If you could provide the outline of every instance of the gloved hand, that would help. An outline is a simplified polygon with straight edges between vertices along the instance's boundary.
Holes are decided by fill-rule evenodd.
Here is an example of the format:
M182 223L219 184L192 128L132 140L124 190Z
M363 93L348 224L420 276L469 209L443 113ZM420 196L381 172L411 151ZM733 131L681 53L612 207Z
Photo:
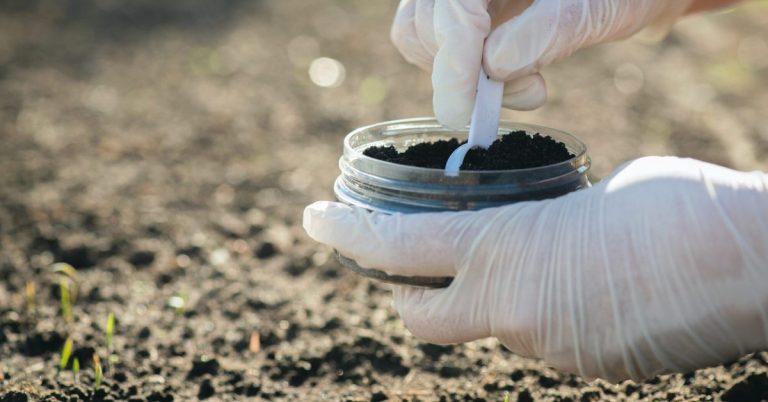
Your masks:
M669 157L646 157L627 163L594 187L549 200L526 202L478 211L385 215L330 202L314 203L304 211L304 226L311 238L334 247L366 268L380 269L391 274L415 276L456 276L449 288L435 290L396 285L394 304L407 328L417 337L436 343L456 343L494 336L516 354L542 359L555 368L589 377L617 381L629 378L638 380L664 372L681 372L725 362L748 352L768 348L768 176L760 172L745 173L694 160Z
M459 129L466 125L471 115L478 74L482 63L490 77L506 83L503 106L519 110L530 110L541 106L546 101L546 85L539 72L542 67L569 56L580 48L625 38L650 25L668 27L689 8L693 0L445 0L401 0L391 32L392 41L407 60L432 73L434 113L442 124Z

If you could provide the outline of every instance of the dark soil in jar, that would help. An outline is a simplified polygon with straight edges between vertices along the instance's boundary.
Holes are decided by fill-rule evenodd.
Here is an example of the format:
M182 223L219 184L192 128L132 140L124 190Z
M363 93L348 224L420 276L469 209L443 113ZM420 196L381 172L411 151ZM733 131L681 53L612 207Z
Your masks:
M502 136L493 143L488 149L474 148L468 152L461 167L462 170L506 170L531 168L549 165L565 161L573 157L564 144L550 137L539 134L528 135L525 131L514 131ZM363 154L376 159L394 163L418 167L443 169L452 152L467 141L460 142L456 139L416 144L401 152L393 146L379 146L367 148Z

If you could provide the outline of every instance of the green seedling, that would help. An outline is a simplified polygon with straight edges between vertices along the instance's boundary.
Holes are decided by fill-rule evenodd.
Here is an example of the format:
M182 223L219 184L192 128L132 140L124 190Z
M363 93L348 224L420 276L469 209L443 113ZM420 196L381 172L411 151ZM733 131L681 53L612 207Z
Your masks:
M65 263L56 263L51 266L51 271L55 273L64 275L68 277L73 281L77 281L77 271L74 267L69 264Z
M59 284L60 286L60 301L62 314L64 318L67 323L71 323L73 321L72 312L72 307L71 303L69 283L65 279L61 279Z
M56 263L51 266L51 271L55 274L61 279L65 279L68 281L70 298L72 304L76 301L77 291L78 276L77 271L74 267L66 263Z
M110 312L108 315L107 319L106 330L106 340L107 348L111 351L113 343L114 321L115 323L114 317L114 313Z
M68 337L65 342L62 350L61 357L59 365L59 370L64 370L68 363L69 359L71 355L73 345L73 341L71 337Z
M27 281L25 285L25 294L26 306L27 312L32 313L36 310L36 284L32 281Z
M107 317L106 332L107 360L107 367L109 372L111 372L112 368L113 352L113 337L115 320L114 317L114 313L110 312Z
M94 389L98 389L101 385L102 379L103 372L102 374L102 369L100 361L98 354L94 354L93 357L94 368L95 378Z
M75 385L79 382L79 377L80 367L79 360L78 358L74 358L73 363L73 373Z
M181 307L175 312L179 315L182 315L185 311L186 306L187 306L188 299L188 295L186 292L182 292L181 291L180 296L182 300Z
M510 396L509 392L505 392L504 401L505 402L509 402L510 398Z

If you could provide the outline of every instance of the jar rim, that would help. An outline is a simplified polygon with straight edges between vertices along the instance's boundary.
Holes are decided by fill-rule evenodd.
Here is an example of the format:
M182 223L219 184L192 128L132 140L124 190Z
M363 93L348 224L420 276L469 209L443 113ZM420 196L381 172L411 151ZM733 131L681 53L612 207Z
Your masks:
M363 150L368 147L354 147L351 142L356 136L368 131L384 129L391 125L390 130L394 132L403 130L420 128L422 130L432 127L436 130L452 131L458 133L468 133L470 127L458 130L449 129L441 124L433 117L418 117L413 118L385 121L357 128L345 136L343 144L345 158L354 159L361 159L369 163L374 163L396 169L406 169L415 173L434 174L438 172L444 172L444 169L418 167L385 161L364 155ZM499 131L506 131L522 130L531 133L535 132L544 135L555 135L555 140L566 139L578 148L568 150L574 152L574 156L561 162L531 168L496 170L460 170L459 176L476 175L496 175L506 173L534 173L561 167L572 166L580 160L586 160L587 147L578 137L560 130L534 124L514 122L507 120L500 120Z

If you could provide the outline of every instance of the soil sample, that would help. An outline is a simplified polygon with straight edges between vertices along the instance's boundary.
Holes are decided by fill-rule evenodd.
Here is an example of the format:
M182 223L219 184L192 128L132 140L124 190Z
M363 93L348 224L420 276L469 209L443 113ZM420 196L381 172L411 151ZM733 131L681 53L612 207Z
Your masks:
M506 170L531 168L553 164L565 161L573 157L564 144L555 140L548 136L543 136L537 133L531 136L524 131L514 131L502 136L493 143L488 149L474 148L467 153L460 170ZM428 168L443 169L451 153L458 147L467 141L461 142L455 139L416 144L401 152L397 151L394 146L387 146L369 147L363 152L366 156L385 161L405 165Z

